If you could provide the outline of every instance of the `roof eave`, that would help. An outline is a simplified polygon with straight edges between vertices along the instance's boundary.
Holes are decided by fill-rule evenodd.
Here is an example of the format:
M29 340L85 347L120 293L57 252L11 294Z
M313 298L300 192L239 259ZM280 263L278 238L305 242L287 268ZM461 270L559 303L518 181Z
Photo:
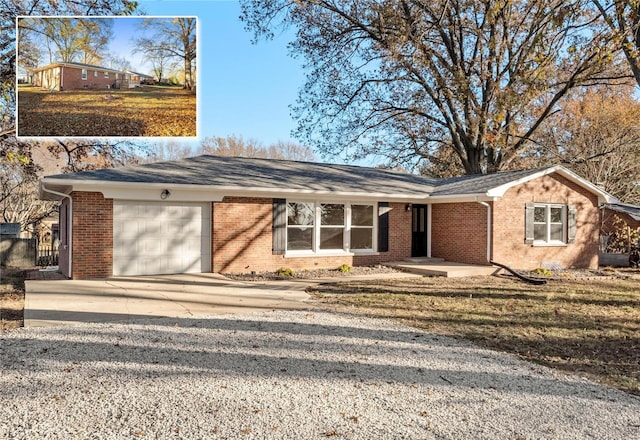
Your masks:
M137 190L153 191L166 189L187 192L209 193L212 199L218 199L225 196L230 197L236 197L295 198L301 200L320 198L330 198L337 201L356 200L378 201L382 200L403 203L428 203L429 197L427 191L423 194L402 193L343 191L337 191L329 189L308 189L290 188L223 186L150 182L93 181L53 178L43 178L40 184L60 192L70 193L74 191L99 192L103 194L105 198L127 198Z
M559 165L556 165L539 171L522 178L514 180L505 184L498 186L487 191L487 195L493 197L502 197L510 188L553 173L557 173L571 181L597 195L599 204L608 203L618 203L619 201L613 196L590 182L564 167Z

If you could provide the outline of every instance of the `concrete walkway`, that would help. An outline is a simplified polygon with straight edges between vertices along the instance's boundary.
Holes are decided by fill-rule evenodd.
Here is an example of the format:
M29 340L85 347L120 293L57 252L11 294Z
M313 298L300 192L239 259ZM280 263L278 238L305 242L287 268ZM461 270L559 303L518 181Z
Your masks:
M310 298L305 289L311 285L325 282L346 281L350 279L363 279L358 277L305 280L295 279L283 281L248 282L233 281L221 275L209 273L133 277L118 277L96 280L27 280L26 285L24 320L25 327L33 327L91 322L133 322L154 317L180 317L184 318L279 309L284 310L305 309L314 307L306 301ZM375 275L366 278L410 277L414 275L400 273Z
M386 266L411 273L426 276L458 277L485 276L492 275L501 269L488 265L476 265L461 263L450 262L440 258L417 257L408 259L403 261L385 263Z

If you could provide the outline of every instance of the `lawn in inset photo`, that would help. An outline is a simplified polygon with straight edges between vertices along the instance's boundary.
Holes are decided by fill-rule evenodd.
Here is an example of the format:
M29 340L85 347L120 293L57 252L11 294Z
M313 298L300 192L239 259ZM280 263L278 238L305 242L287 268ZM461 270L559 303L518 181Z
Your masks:
M176 87L147 85L133 89L107 89L73 90L58 92L53 92L30 86L20 86L18 94L18 136L45 136L60 137L85 136L190 137L196 136L196 95L191 91Z

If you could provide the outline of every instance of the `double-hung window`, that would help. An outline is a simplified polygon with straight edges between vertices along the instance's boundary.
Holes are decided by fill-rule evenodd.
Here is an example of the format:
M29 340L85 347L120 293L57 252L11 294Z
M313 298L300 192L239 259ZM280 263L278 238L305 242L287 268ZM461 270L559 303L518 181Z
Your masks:
M525 242L535 245L563 245L574 241L576 233L576 210L574 206L561 204L545 203L529 203L526 207L526 221Z
M341 204L320 204L320 244L319 248L322 250L344 250L345 213L345 205Z
M374 216L374 205L363 205L351 204L351 211L350 234L350 249L355 250L373 250Z
M313 203L297 202L289 202L287 205L287 250L294 251L310 251L313 249L314 241L315 208Z
M104 78L109 78L109 73L108 71L104 71Z
M92 73L94 73L94 77L98 77L98 71L96 70Z
M81 79L83 80L87 80L87 69L85 69L83 68L81 72Z
M376 218L374 214L376 206L373 204L306 202L288 201L286 205L287 209L286 240L286 251L294 254L301 253L358 252L372 252L375 248Z

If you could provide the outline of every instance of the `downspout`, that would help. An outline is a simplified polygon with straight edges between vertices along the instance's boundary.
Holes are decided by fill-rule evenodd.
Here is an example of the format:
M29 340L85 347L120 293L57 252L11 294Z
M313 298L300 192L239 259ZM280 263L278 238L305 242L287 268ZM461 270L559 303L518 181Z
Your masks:
M68 194L63 193L51 190L46 188L44 184L41 183L41 187L42 191L69 199L69 212L67 217L68 229L67 243L66 246L68 246L68 274L69 278L72 278L72 257L73 225L73 201L72 197Z
M491 242L492 216L491 205L486 202L476 201L487 208L487 247L486 245L487 251L486 258L487 262L491 262Z

